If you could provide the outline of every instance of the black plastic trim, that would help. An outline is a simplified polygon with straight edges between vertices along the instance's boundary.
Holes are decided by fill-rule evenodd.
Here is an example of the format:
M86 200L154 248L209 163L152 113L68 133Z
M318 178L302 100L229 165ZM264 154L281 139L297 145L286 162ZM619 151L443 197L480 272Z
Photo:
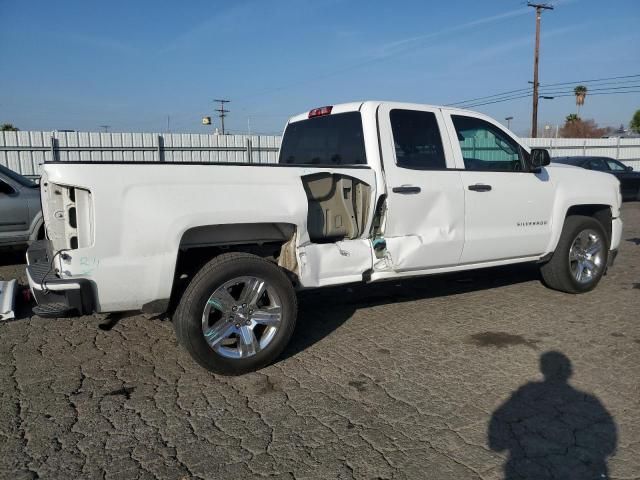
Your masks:
M167 312L170 303L170 299L159 299L149 302L145 304L141 307L141 312L149 314L161 314Z
M416 194L421 192L421 188L417 186L402 186L398 187L394 187L392 188L392 192L396 193L405 194Z
M554 252L551 252L541 257L538 261L538 263L545 263L549 261L550 261L553 256Z
M32 289L35 300L40 305L64 304L68 306L71 313L76 312L81 315L92 313L96 310L93 289L93 284L90 280L81 278L65 279L58 278L50 267L51 249L51 244L49 240L33 242L27 251L28 264L27 269L33 281L44 286L45 290ZM62 290L47 290L46 286L59 285L65 285L78 283L79 287Z
M467 186L468 190L480 192L485 192L493 190L491 185L481 184L474 184Z

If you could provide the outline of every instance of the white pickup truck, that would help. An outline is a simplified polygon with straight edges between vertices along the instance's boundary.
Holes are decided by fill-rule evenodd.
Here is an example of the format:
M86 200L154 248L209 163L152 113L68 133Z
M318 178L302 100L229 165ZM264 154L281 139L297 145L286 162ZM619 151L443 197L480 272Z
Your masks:
M481 114L452 108L403 103L368 101L317 108L288 120L277 164L192 164L125 162L56 162L45 164L41 185L47 240L33 244L28 252L28 279L38 304L34 311L41 315L139 310L172 315L178 339L200 365L218 373L237 374L257 369L275 360L290 339L296 320L296 290L359 282L371 282L526 262L538 262L546 285L572 294L593 290L615 256L622 235L620 182L612 175L561 165L550 166L547 150L529 148L497 122Z

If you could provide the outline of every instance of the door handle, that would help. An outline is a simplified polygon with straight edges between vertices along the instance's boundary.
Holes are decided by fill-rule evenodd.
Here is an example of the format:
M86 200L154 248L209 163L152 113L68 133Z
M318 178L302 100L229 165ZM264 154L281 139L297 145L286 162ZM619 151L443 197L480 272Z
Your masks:
M469 190L473 191L484 192L493 190L491 185L481 184L475 184L473 185L469 185L468 188Z
M392 190L394 193L409 194L415 194L420 193L421 189L420 187L407 185L402 185L404 186L397 187L393 187Z

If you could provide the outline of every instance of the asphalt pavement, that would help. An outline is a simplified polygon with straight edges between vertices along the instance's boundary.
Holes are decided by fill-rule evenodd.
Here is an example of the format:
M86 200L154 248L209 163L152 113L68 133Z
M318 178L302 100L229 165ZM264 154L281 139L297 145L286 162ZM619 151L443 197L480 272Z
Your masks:
M0 324L0 478L179 479L204 478L344 479L403 478L464 479L531 478L589 478L594 471L619 479L640 479L640 202L623 206L624 232L618 261L594 292L570 296L544 288L535 267L521 266L396 282L326 289L301 295L299 323L291 344L277 364L241 377L219 377L200 368L176 342L171 323L139 315L108 317L100 315L54 320L32 316L29 303L20 302L17 320ZM0 254L0 279L18 278L25 285L23 252L4 252Z

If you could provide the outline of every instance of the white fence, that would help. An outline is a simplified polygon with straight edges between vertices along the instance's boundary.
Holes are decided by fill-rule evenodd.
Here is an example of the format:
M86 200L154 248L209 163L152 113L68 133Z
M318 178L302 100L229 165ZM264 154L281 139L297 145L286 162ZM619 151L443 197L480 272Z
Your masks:
M140 161L222 163L236 162L259 163L276 163L281 136L177 134L125 133L56 132L20 131L16 132L0 132L0 164L28 176L39 176L39 164L48 161ZM548 148L552 156L596 155L616 158L640 171L640 138L621 139L617 138L604 139L524 138L524 142L533 147ZM463 145L464 148L484 148L479 142L473 145Z
M0 164L27 176L39 176L39 165L46 161L136 161L224 163L236 162L247 163L276 163L281 136L216 135L190 134L113 133L19 131L17 132L0 132Z

